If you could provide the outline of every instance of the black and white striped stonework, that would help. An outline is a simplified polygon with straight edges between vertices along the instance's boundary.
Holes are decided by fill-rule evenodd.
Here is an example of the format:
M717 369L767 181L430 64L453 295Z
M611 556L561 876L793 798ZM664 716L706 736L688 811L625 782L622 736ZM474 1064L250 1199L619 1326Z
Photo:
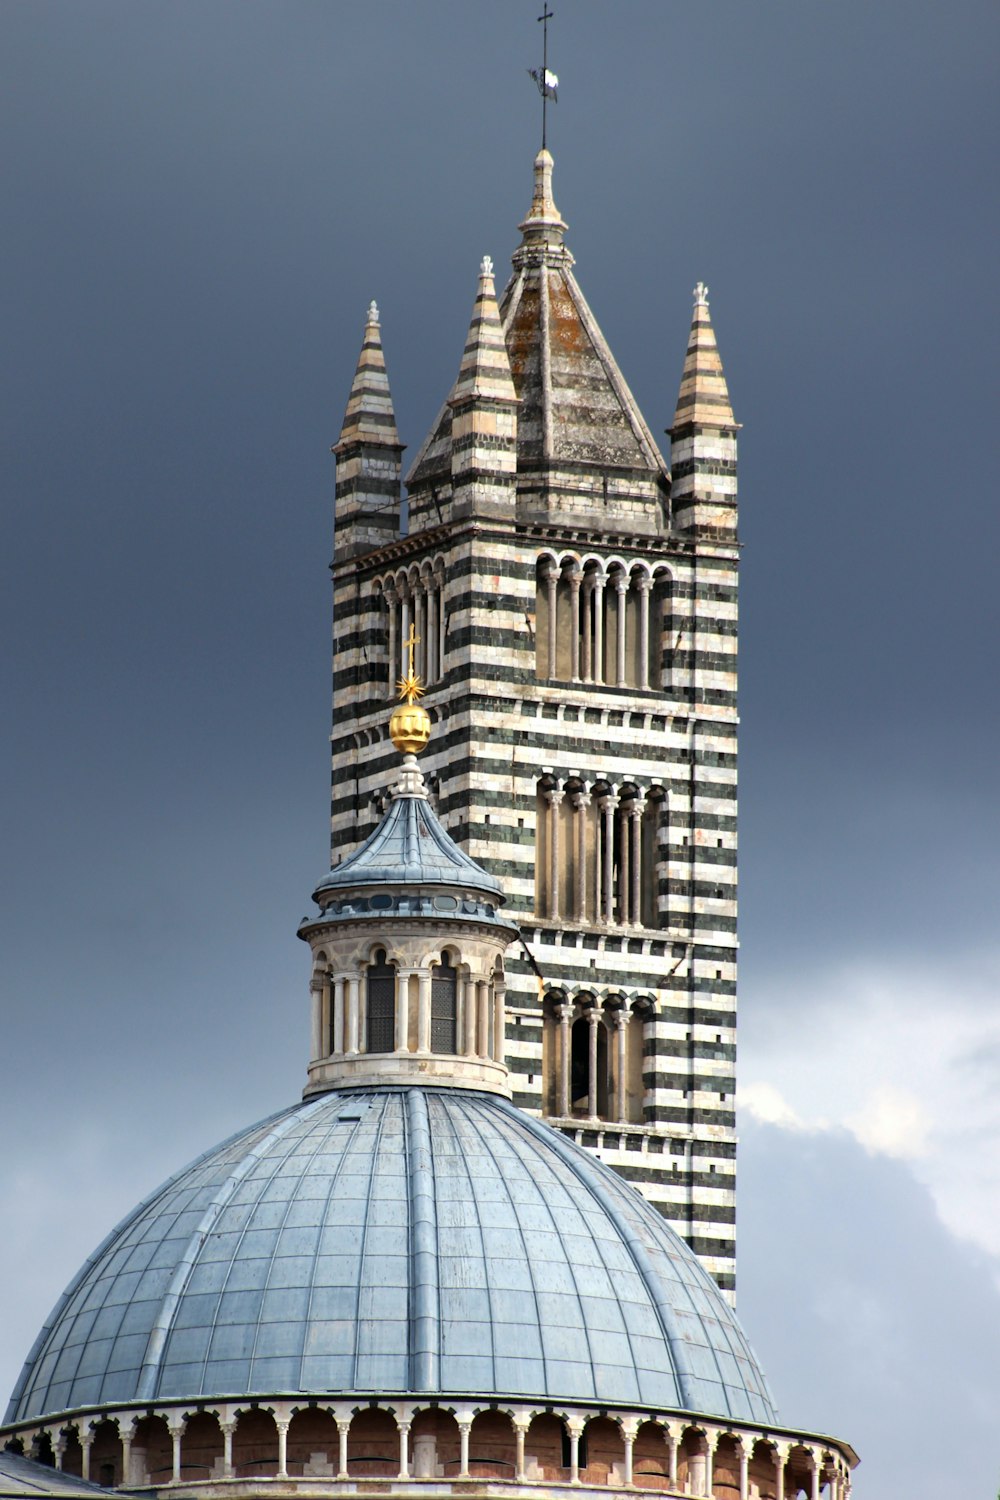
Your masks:
M737 547L735 537L735 428L728 402L709 413L703 400L705 315L697 309L685 439L688 469L683 514L662 458L574 280L551 190L551 158L540 174L512 279L498 309L484 268L459 381L408 476L411 533L364 546L360 512L338 512L334 566L334 709L331 820L334 863L372 831L397 770L385 722L411 624L434 730L420 763L444 825L464 850L503 882L526 945L508 953L506 1053L517 1102L592 1149L641 1191L688 1241L728 1294L735 1286L736 796ZM700 497L721 438L727 445L724 505ZM720 366L712 367L713 397L726 389Z

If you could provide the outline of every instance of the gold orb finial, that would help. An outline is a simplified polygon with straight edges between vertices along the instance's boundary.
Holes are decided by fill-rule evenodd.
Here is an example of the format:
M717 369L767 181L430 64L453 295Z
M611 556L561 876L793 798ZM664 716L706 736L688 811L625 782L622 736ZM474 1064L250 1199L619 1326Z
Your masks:
M393 711L389 723L390 736L395 747L401 754L419 754L429 742L431 727L430 717L417 701L424 691L419 677L414 668L414 651L420 639L415 633L415 627L411 625L409 636L403 644L408 650L408 671L397 683L398 696L402 700Z

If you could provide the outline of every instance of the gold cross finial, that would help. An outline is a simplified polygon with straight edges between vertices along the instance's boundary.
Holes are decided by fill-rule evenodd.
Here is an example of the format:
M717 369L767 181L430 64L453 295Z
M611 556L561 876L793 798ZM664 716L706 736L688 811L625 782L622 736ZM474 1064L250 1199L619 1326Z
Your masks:
M421 638L416 635L415 626L411 624L409 635L402 644L408 651L408 668L406 674L397 682L398 697L411 705L423 694L424 690L419 677L415 671L415 646L420 643Z

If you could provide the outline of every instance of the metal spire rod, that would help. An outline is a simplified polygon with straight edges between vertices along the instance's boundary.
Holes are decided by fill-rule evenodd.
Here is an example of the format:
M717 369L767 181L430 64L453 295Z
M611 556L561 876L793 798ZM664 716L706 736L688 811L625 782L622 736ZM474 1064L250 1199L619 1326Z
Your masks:
M548 21L555 14L548 9L547 0L543 2L543 14L536 19L543 25L543 62L541 95L542 93L542 149L545 150L547 146L547 80L548 76L547 61L547 29Z

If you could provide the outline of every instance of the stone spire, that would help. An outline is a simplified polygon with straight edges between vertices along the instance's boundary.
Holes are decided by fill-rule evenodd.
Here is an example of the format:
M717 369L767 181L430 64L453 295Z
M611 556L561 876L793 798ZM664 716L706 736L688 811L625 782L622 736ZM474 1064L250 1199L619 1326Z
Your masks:
M451 407L451 464L454 514L467 512L480 514L499 505L513 504L517 456L517 396L515 391L496 298L492 260L485 256L481 264L476 301L458 377L447 404Z
M533 196L528 216L519 226L523 236L521 249L513 256L515 265L526 258L522 253L526 247L562 247L563 239L567 226L556 207L552 193L553 157L544 147L535 158ZM572 258L565 249L564 254L572 265Z
M694 311L673 425L668 431L671 438L672 504L675 525L680 529L735 530L737 485L736 462L736 434L740 425L735 422L709 311L707 286L700 281L694 289Z
M375 301L370 302L363 343L339 440L332 450L337 459L335 522L337 545L351 552L365 552L395 539L400 530L400 473L403 448L399 441L382 346L379 311Z

